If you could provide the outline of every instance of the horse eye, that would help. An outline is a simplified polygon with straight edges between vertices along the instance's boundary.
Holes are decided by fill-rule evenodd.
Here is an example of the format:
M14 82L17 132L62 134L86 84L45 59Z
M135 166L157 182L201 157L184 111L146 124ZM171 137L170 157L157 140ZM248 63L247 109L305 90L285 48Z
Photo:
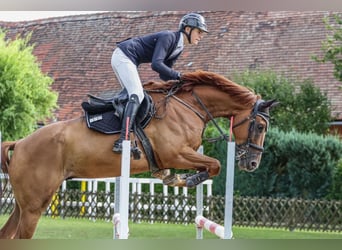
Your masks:
M262 133L264 129L264 126L262 124L258 124L257 128L259 133Z

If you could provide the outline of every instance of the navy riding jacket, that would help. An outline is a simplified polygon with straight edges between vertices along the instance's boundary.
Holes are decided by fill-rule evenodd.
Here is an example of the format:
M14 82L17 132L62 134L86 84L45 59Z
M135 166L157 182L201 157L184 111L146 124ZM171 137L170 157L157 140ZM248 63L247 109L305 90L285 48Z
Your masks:
M181 73L172 69L173 65L181 53L182 51L176 55L170 58L170 56L177 46L181 33L180 31L175 32L171 31L162 31L150 34L139 37L130 38L120 42L116 44L137 67L142 63L150 63L153 70L159 73L160 78L165 81L179 79Z

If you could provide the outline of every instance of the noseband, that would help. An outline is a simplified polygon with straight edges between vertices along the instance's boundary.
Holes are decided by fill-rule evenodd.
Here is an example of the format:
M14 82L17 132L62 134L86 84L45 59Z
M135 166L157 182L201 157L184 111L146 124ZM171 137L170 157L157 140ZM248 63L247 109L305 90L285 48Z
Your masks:
M251 142L251 134L254 128L257 116L261 117L266 123L266 132L268 129L269 125L269 121L270 115L265 112L259 111L259 107L263 100L257 100L252 111L250 115L238 123L233 126L233 128L235 128L243 124L248 121L250 121L248 132L248 137L246 142L238 145L237 143L236 148L237 150L236 155L236 159L238 160L245 159L249 153L249 149L251 148L256 150L258 150L260 155L264 150L264 148Z

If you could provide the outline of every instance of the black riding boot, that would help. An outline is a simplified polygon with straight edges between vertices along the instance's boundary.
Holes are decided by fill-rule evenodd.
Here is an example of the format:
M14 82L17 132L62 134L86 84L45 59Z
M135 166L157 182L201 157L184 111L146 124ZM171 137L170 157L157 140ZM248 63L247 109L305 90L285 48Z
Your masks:
M136 115L140 105L139 100L137 95L134 94L130 96L128 103L126 106L122 122L122 125L120 137L116 142L115 140L112 151L116 153L121 153L122 151L122 143L126 136L126 131L127 119L129 119L128 128L128 138L127 138L129 141L129 137L130 131L134 123Z

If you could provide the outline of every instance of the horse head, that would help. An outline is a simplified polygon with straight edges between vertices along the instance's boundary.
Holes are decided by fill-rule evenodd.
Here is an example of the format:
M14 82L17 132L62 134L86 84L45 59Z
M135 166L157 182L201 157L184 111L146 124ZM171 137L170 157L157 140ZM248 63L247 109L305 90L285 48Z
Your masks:
M235 120L238 120L233 126L233 132L235 136L236 146L236 160L238 160L238 165L240 169L245 171L252 172L256 170L259 166L261 159L262 154L264 149L263 146L266 133L269 127L269 122L270 116L268 111L279 103L274 100L265 101L260 99L255 102L254 106L248 115L244 113L236 115Z

